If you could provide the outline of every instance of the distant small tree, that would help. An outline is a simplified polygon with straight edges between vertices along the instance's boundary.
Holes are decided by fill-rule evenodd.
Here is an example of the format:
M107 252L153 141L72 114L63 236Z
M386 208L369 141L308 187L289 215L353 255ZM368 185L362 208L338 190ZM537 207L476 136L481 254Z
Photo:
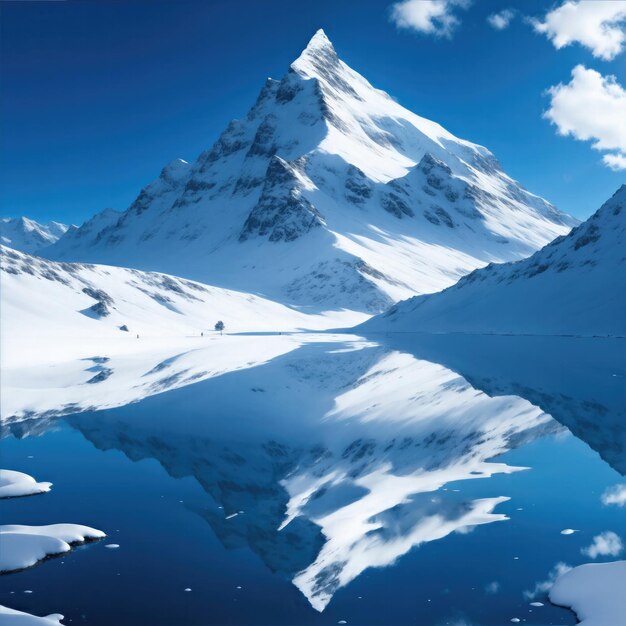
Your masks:
M217 322L214 327L215 330L220 332L220 335L222 335L223 331L225 328L224 322L220 320L220 321Z

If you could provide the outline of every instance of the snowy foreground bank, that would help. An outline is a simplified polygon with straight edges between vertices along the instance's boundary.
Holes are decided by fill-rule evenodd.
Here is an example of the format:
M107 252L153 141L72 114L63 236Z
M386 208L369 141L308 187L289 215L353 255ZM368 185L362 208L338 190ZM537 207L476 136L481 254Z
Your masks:
M43 526L13 525L0 525L0 573L13 571L27 568L48 557L61 554L70 551L72 547L85 542L104 538L106 535L102 531L89 527L76 524L63 523Z
M575 612L582 626L619 626L626 623L626 561L617 561L609 563L594 563L582 565L571 570L559 577L553 586L549 594L550 599L553 603L570 608Z
M53 484L49 482L38 482L32 477L24 473L12 470L0 469L0 498L8 498L32 495L48 492Z
M0 623L3 626L56 626L60 624L64 616L60 614L52 614L41 617L36 616L0 605Z

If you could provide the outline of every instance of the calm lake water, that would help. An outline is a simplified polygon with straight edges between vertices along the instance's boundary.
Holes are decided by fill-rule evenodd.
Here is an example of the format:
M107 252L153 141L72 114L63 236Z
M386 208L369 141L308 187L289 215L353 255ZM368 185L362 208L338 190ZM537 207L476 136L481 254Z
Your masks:
M40 615L63 612L66 623L102 625L333 624L504 625L516 618L527 624L576 624L573 613L550 605L541 585L559 562L573 566L590 560L581 552L597 534L610 530L626 538L625 509L601 504L604 490L625 481L624 341L614 340L394 336L366 340L327 338L319 334L288 352L120 407L61 416L35 415L4 428L1 465L55 483L50 494L2 502L3 523L42 524L71 521L103 529L108 537L26 570L0 577L0 604ZM178 375L169 361L159 391ZM193 358L203 362L218 358L200 351Z

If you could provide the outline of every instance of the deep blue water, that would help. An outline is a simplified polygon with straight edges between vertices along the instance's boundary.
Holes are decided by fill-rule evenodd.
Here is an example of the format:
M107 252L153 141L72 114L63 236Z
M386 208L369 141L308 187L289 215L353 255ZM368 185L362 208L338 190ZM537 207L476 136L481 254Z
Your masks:
M508 514L509 520L486 524L414 547L391 566L368 569L344 587L337 589L325 611L318 613L290 580L295 571L272 571L272 558L259 549L264 533L279 532L274 528L251 524L240 534L223 531L219 498L214 494L250 489L249 477L223 484L225 479L211 470L218 460L172 443L170 450L159 440L139 449L123 429L104 433L101 412L51 420L39 435L18 437L9 434L2 440L2 465L55 483L49 494L2 502L2 523L45 524L70 521L103 529L109 537L103 541L78 547L69 554L45 561L30 569L0 577L0 604L41 615L63 612L66 624L184 626L218 624L334 624L344 619L349 624L502 625L517 617L527 624L575 624L575 616L567 610L550 605L543 595L544 607L532 608L523 593L545 578L558 561L576 565L590 560L580 553L596 534L610 529L626 539L625 510L602 505L600 496L606 488L625 480L618 470L620 450L607 462L601 458L596 430L592 439L596 449L561 427L523 442L495 460L511 465L524 466L529 470L449 483L437 495L468 500L504 495L511 499L498 505L495 512ZM110 423L123 423L130 406L105 412ZM246 511L232 521L232 525L249 524ZM296 563L308 563L309 554L293 555ZM581 529L575 535L560 535L563 528ZM194 473L183 469L193 454ZM118 550L105 549L105 543L120 543ZM623 433L610 431L609 444ZM294 552L312 550L294 543Z

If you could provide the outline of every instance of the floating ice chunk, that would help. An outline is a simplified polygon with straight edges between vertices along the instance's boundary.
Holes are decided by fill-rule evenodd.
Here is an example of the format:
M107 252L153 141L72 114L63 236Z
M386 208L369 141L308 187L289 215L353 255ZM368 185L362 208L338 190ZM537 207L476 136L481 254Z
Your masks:
M347 621L345 620L340 620L339 619L338 624L347 624Z
M233 518L239 515L240 514L236 512L231 514L230 514L225 517L226 520L232 519Z
M16 471L4 469L0 469L0 498L7 498L31 495L48 492L53 484L49 482L37 482L34 478L27 474Z
M58 613L40 617L6 607L0 605L0 623L4 626L54 626L61 625L61 621L64 616Z
M518 618L512 618L510 621L514 623L519 623L521 620Z
M576 529L567 528L560 531L560 534L565 535L571 535L577 532L580 532Z
M0 526L0 539L2 546L0 553L0 572L14 571L32 566L48 556L59 554L69 551L72 546L86 541L100 539L106 536L102 531L85 526L74 524L55 524L46 526L6 525Z
M532 602L531 601L530 606L536 607L540 607L544 606L544 603L536 601L537 602Z
M190 592L193 590L190 588L185 588L184 591L186 592Z
M115 543L105 544L105 548L112 549L117 549L121 546L120 545Z

